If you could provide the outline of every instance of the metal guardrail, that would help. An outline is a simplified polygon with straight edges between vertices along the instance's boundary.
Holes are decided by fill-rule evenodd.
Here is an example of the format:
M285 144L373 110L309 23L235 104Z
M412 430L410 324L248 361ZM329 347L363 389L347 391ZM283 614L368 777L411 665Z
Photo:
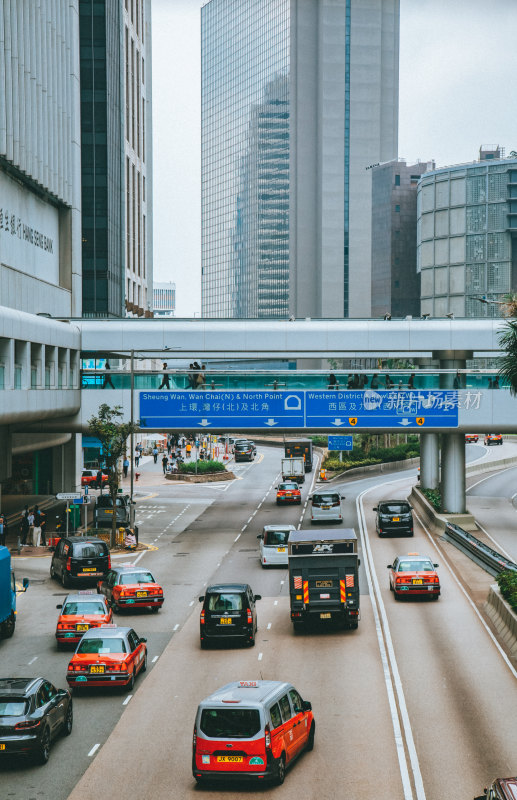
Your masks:
M452 543L486 571L494 577L504 571L508 570L517 571L517 564L511 561L460 527L452 523L448 522L445 528L444 534L444 538Z

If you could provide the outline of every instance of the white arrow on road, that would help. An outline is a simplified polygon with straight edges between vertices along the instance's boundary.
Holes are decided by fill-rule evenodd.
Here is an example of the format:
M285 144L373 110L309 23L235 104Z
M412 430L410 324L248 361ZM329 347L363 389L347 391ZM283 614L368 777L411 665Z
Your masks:
M273 426L279 423L275 420L271 418L264 423L268 426Z
M341 418L337 418L330 424L332 424L336 426L341 426L346 424L345 421L340 419Z
M202 419L198 424L204 427L213 424L206 419Z
M404 418L397 423L404 426L412 425L410 424L412 424L410 420L408 418Z

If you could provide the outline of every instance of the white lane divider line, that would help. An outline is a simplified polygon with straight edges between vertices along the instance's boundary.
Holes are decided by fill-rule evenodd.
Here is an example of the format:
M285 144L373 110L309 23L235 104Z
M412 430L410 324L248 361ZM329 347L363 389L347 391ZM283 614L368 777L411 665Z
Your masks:
M88 755L88 757L92 757L100 747L100 743L96 743L89 752Z
M252 517L251 515L247 522L248 525L252 520Z
M241 528L241 532L244 532L246 530L247 526L247 524L246 524Z
M158 655L154 657L153 658L151 663L155 663L158 659L159 657Z
M173 631L174 631L178 630L179 626L179 624L175 624L174 628L173 626Z
M274 603L275 606L279 605L278 604L278 600L275 600Z
M28 665L31 665L37 660L38 656L36 656L32 658L28 663Z
M192 600L189 604L190 607L194 605L194 601Z
M261 661L263 657L263 655L264 654L260 653L258 655L258 661Z
M240 533L235 537L234 542L237 542L241 535L241 533ZM228 554L228 551L227 552Z
M272 625L272 624L270 621L267 625L267 630L270 630Z
M256 509L252 514L252 518L253 517L256 515L257 511Z
M283 584L284 586L285 580L281 580L280 583L281 587Z
M133 696L134 695L130 694L125 699L122 704L125 706L126 705L127 705Z
M355 501L364 557L364 563L371 601L389 705L392 719L395 743L405 800L414 800L404 743L406 744L412 770L417 800L426 800L425 792L408 713L385 608L382 598L374 563L367 531L363 502L363 496L376 487L370 487L359 494ZM400 720L397 704L400 711Z

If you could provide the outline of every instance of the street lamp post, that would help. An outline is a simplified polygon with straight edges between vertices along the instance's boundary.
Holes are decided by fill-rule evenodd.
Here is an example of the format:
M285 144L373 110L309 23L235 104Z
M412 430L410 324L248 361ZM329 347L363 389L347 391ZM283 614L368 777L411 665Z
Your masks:
M131 349L130 360L130 417L131 421L130 442L130 448L131 452L130 461L130 527L134 530L134 505L133 501L134 481L134 454L135 450L134 445L134 349Z

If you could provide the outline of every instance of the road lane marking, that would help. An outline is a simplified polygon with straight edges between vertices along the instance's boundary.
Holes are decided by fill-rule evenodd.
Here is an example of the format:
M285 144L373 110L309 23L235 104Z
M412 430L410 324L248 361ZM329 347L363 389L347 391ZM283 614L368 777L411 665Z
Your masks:
M28 663L28 665L31 665L37 660L38 656L36 656L32 658Z
M123 704L123 706L127 705L133 696L134 695L130 694L125 699L122 704Z
M234 542L238 541L239 537L240 539L241 534L240 533L235 537ZM228 554L228 551L227 552Z
M278 605L278 600L275 600L274 603L275 606Z
M261 661L263 656L263 654L261 653L259 653L258 658L259 661Z
M153 658L151 663L155 663L158 659L159 657L158 655Z
M404 744L405 739L412 770L417 800L426 800L420 768L408 713L385 608L381 595L367 531L363 502L364 495L376 488L372 486L360 493L356 499L356 507L364 558L364 564L372 605L377 636L391 716L395 742L404 795L404 800L415 800L410 780L409 771ZM397 703L400 710L400 721Z
M194 605L194 601L191 601L189 604L189 606L193 606Z
M177 624L173 627L173 631L174 631L178 630L179 626L179 624Z
M247 522L248 525L252 520L252 517L251 515Z
M491 471L491 474L479 480L466 489L466 493L470 492L474 488L483 482L490 479L490 478L495 477L502 474L502 473L516 468L515 463L514 465L507 467L503 469L495 470Z
M267 630L270 630L272 625L271 621L270 623L267 624Z
M284 585L285 581L283 580L281 580L280 583L280 585Z
M88 757L92 757L100 747L100 743L96 743L89 752L88 755Z

